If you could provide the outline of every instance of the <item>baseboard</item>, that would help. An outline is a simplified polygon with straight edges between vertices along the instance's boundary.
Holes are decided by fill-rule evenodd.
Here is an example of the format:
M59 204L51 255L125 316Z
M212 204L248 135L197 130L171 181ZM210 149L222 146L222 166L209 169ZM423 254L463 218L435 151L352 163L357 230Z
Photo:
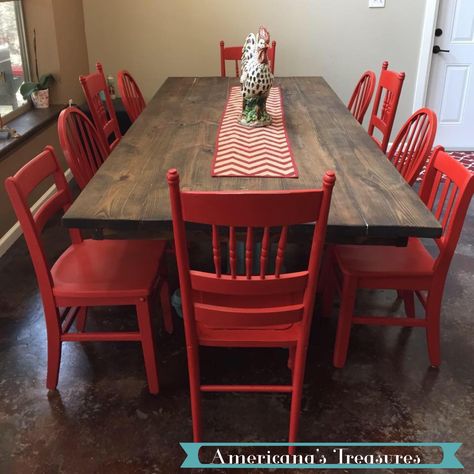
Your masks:
M0 259L16 241L22 234L22 231L18 221L0 238ZM39 198L31 208L33 213L53 194L55 189L55 185L53 185ZM72 173L70 169L66 169L65 176L68 182L73 178Z

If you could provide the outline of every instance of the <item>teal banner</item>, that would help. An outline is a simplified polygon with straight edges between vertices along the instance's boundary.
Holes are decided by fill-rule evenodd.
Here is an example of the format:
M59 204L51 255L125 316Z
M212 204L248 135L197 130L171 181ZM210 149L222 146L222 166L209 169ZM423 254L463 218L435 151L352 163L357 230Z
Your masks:
M187 456L181 467L186 468L228 469L237 468L301 469L451 469L464 469L455 455L462 443L446 443L180 443ZM416 448L421 451L425 448L438 448L443 456L439 463L423 463L423 456L419 454L406 454L406 449L396 454L394 448ZM305 447L304 453L289 454L272 452L273 447ZM200 448L206 448L206 457L213 459L209 462L201 463L199 456ZM238 454L233 453L229 454L229 448L242 448ZM384 453L384 448L390 448L388 453Z

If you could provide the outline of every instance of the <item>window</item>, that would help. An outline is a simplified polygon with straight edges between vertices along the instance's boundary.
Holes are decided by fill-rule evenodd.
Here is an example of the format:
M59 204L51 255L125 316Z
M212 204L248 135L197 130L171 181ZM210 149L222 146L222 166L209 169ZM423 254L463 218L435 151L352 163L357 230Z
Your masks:
M0 0L0 115L4 117L21 108L26 102L22 97L19 91L21 85L29 76L21 1L19 0Z

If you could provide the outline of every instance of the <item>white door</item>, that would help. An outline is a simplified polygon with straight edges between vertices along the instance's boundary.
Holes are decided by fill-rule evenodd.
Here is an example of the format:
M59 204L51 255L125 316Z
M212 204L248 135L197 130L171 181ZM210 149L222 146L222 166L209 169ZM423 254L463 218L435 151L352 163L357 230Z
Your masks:
M437 28L437 36L435 36L427 101L427 106L436 111L439 121L436 142L451 150L474 150L474 0L440 0Z

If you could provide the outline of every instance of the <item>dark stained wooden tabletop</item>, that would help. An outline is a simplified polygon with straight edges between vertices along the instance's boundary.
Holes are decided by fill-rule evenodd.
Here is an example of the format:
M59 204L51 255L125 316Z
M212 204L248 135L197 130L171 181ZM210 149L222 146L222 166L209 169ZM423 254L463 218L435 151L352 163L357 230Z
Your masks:
M323 174L328 169L334 169L337 177L329 220L328 237L334 241L347 239L357 241L384 239L402 240L408 236L437 237L442 233L440 225L347 109L322 77L277 78L275 83L282 88L287 130L299 172L299 178L259 178L211 177L211 166L218 124L224 108L229 87L237 83L235 78L208 77L204 78L168 78L110 156L64 216L63 221L66 226L95 229L110 229L158 236L170 230L170 209L166 173L169 168L177 168L180 174L182 187L194 190L275 190L320 187Z

